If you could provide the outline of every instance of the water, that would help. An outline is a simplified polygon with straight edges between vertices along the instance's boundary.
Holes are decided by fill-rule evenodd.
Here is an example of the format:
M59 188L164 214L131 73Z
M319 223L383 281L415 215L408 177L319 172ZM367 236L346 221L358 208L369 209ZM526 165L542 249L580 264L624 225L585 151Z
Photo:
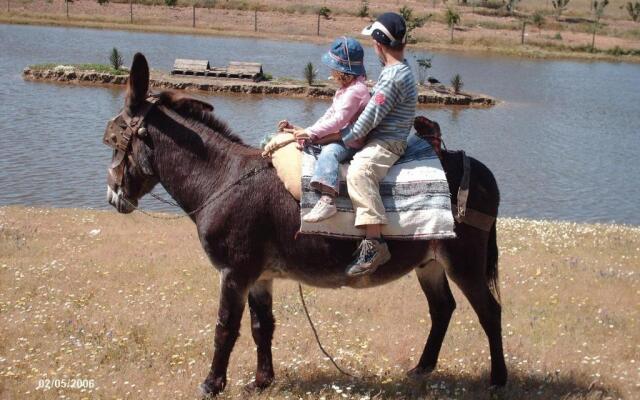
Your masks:
M436 53L430 73L446 83L454 73L461 73L467 90L487 93L504 101L496 107L481 110L419 109L418 113L439 121L448 148L462 148L485 163L494 171L502 192L501 215L536 218L640 224L640 214L635 210L640 200L640 163L635 159L640 153L640 66L628 64L533 60L486 56ZM318 67L320 77L328 76L328 71L318 61L326 46L248 39L138 33L81 29L0 25L0 205L13 204L46 205L65 207L108 208L105 199L105 169L110 157L109 149L100 143L106 120L117 112L123 103L123 90L98 87L85 87L26 82L20 76L22 68L30 64L48 62L70 63L105 62L112 47L118 47L125 55L128 64L134 51L143 51L152 68L169 70L175 58L207 58L214 65L226 65L230 60L262 62L266 72L279 76L300 77L305 64L310 60ZM257 145L264 134L271 131L279 119L287 118L300 125L311 124L330 104L326 101L265 97L220 95L206 98L217 108L215 112L249 143ZM369 77L376 77L381 69L371 48L365 48ZM152 199L144 199L141 204L148 209L167 210L166 206Z

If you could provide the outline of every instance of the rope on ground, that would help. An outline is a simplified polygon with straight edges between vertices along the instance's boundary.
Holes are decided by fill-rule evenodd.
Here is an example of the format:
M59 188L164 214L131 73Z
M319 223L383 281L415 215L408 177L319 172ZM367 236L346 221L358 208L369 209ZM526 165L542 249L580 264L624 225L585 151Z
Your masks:
M344 375L348 376L355 379L362 379L370 377L376 377L376 375L364 376L358 377L344 370L338 365L334 359L324 348L320 341L319 336L316 329L314 324L311 318L305 301L301 284L299 282L298 286L299 292L299 296L307 319L309 323L318 345L323 354L327 357L338 371Z

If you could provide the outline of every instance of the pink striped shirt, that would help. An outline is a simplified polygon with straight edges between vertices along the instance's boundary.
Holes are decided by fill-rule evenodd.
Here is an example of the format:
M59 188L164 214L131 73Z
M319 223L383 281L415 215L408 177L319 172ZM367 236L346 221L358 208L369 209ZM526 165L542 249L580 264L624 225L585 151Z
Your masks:
M369 102L370 96L369 89L365 83L365 78L360 76L348 86L339 88L334 95L332 104L322 117L310 127L306 129L313 141L338 132L356 121L361 113Z

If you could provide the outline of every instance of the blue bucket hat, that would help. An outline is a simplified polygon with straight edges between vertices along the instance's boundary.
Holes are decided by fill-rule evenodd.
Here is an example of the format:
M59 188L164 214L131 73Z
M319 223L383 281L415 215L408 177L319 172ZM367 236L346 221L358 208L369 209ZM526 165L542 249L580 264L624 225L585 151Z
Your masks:
M363 62L364 55L364 51L360 43L354 38L344 36L337 39L333 42L329 51L323 55L322 60L323 64L334 70L344 73L357 76L361 75L365 75L365 70Z

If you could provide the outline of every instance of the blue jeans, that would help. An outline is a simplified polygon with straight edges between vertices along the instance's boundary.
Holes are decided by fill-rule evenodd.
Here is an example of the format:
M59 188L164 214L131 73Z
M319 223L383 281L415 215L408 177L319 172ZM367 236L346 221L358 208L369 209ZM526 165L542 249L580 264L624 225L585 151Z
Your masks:
M314 190L322 191L323 186L333 189L337 194L339 191L339 171L340 163L351 159L357 150L348 147L341 141L323 145L320 153L317 158L313 175L310 184Z

